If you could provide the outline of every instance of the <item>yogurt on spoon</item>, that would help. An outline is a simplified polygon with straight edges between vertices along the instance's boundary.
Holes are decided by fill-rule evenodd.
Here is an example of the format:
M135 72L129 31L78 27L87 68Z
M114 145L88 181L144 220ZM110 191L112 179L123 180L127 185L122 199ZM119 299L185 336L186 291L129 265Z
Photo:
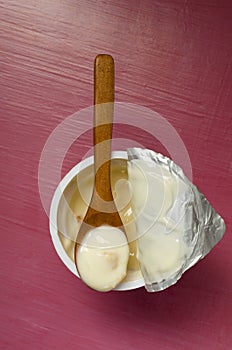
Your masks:
M83 281L90 287L99 291L108 291L116 287L122 279L126 276L129 257L129 248L125 233L118 228L106 225L102 225L102 226L91 229L85 237L77 252L76 260L78 266L78 270Z

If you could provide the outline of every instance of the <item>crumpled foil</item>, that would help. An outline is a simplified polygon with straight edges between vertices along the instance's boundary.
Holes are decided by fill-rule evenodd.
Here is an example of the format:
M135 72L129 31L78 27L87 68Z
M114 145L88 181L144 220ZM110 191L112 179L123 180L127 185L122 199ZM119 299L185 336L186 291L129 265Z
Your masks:
M178 216L183 209L185 210L184 217L184 221L183 238L187 247L189 247L188 252L181 267L173 274L162 280L156 281L147 271L146 266L143 265L143 261L140 259L143 247L142 242L138 236L137 243L138 252L137 256L140 263L141 270L145 283L145 287L148 292L154 292L164 290L178 281L186 270L187 270L197 263L200 259L204 258L221 239L225 232L225 224L223 219L213 208L202 193L191 182L184 174L181 168L168 158L151 150L136 148L127 149L129 165L134 160L143 160L158 165L163 169L168 170L172 175L180 180L185 184L187 189L185 195L180 198L176 198L175 204L175 208L171 208L173 221L178 220ZM137 221L137 230L140 230L139 223Z

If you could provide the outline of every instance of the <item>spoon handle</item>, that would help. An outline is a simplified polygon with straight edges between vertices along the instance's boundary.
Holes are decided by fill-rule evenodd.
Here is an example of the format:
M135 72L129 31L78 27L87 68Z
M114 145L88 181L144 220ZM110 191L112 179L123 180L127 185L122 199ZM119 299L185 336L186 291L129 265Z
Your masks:
M94 160L95 182L95 190L100 197L105 201L111 201L113 200L111 188L110 177L111 142L112 136L112 131L114 108L114 62L112 56L103 54L105 55L98 55L95 60L94 67Z

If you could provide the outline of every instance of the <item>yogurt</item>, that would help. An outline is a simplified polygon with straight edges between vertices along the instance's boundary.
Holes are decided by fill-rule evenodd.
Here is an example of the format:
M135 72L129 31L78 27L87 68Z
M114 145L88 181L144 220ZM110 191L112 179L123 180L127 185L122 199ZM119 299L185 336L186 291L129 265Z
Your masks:
M78 249L76 258L79 274L83 281L90 287L99 291L108 291L116 287L125 277L127 273L127 268L130 252L126 236L120 229L106 225L102 225L102 226L94 228L87 233Z
M163 289L162 283L183 270L186 259L193 249L186 244L185 235L189 234L186 230L186 220L192 220L185 210L186 197L190 198L192 194L187 185L168 170L153 162L141 159L133 159L128 162L120 160L112 161L112 189L114 198L123 222L127 237L119 229L106 226L95 228L86 235L82 245L78 250L77 262L80 275L84 282L92 288L101 291L107 291L113 289L122 281L130 281L141 278L141 271L146 285L157 284L159 290ZM65 222L70 239L60 234L61 241L67 253L73 261L75 238L90 201L93 187L93 169L87 169L80 173L81 177L79 181L81 192L76 188L69 203L71 209L67 213Z

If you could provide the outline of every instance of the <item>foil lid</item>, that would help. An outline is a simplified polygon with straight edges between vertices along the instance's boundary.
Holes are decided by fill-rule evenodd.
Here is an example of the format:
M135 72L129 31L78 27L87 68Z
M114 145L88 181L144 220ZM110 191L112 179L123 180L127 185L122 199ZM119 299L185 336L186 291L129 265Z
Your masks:
M181 168L168 158L149 149L131 148L127 150L128 156L128 168L129 182L132 189L131 205L135 218L137 233L137 256L145 283L145 287L148 292L154 292L164 290L178 281L186 270L187 270L208 254L213 247L220 241L225 232L225 222L213 208L201 192L188 179L184 174Z

